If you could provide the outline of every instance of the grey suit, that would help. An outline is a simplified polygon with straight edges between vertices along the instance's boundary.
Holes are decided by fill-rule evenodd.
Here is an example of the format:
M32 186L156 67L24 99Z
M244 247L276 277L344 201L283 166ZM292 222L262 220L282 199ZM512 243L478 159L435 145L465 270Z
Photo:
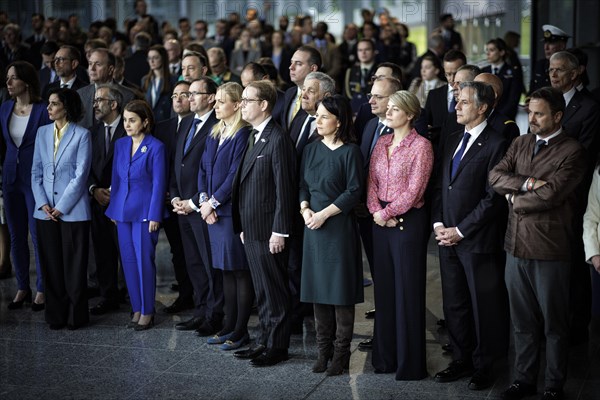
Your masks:
M79 125L91 131L95 124L93 106L93 102L96 89L94 83L92 83L77 90L77 91L81 98L85 112L83 118L79 123ZM135 98L134 92L124 86L114 83L123 96L123 104L126 104Z

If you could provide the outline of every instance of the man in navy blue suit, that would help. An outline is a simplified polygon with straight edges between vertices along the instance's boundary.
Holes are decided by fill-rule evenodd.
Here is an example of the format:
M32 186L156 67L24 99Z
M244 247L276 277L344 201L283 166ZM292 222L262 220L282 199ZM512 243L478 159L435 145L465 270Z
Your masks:
M179 221L187 271L194 290L194 314L192 318L176 325L177 330L195 330L199 336L210 336L222 329L223 309L223 295L221 271L212 268L207 224L201 217L199 205L194 203L193 199L198 199L198 174L201 157L205 147L206 138L217 121L213 109L217 87L213 80L207 77L202 77L191 82L189 90L190 96L190 109L194 114L183 119L180 126L180 134L177 141L174 158L174 164L170 188L171 203L175 212L179 215Z

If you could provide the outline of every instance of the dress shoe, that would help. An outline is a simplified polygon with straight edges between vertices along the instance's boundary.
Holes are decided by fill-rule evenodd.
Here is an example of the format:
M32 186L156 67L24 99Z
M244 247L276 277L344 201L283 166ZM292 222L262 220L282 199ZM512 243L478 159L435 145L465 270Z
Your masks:
M526 397L535 395L537 391L535 386L531 384L523 383L524 382L514 381L508 388L508 389L501 394L502 399L509 400L518 400Z
M364 351L371 351L373 347L373 337L370 338L365 340L359 343L358 348L359 350Z
M273 366L281 362L286 361L289 359L288 353L287 349L283 350L279 349L272 349L251 360L251 364L255 367L264 367Z
M451 382L467 376L471 376L473 374L474 370L472 363L470 361L460 360L455 360L450 363L447 369L444 370L437 373L434 378L436 382L443 383Z
M98 316L99 315L103 315L111 311L119 310L118 309L120 304L111 302L104 300L99 303L95 306L91 308L90 309L90 314Z
M87 287L86 292L88 299L89 299L101 296L100 295L100 291L98 287Z
M446 352L451 353L453 352L453 348L452 344L448 343L441 345L443 351Z
M133 328L135 332L136 331L142 331L147 330L153 327L154 327L154 316L152 316L150 320L147 324L139 324L139 323Z
M24 297L21 298L21 300L15 301L10 301L12 302L8 304L8 309L10 310L14 310L22 308L23 304L27 302L27 303L31 303L32 301L32 292L30 288L26 293Z
M32 302L31 307L32 311L36 312L41 311L45 309L45 303L40 303Z
M234 333L232 332L219 336L218 333L211 337L207 340L207 344L222 344L226 342L231 336Z
M373 319L375 318L375 314L376 310L374 309L370 310L365 312L365 318L368 319Z
M199 326L195 331L197 336L199 336L204 337L213 335L220 331L222 328L222 322L215 321L205 320L202 325Z
M177 298L171 306L164 307L162 311L168 314L173 314L178 313L182 311L194 308L194 306L193 302L189 302L181 299L182 298Z
M562 388L546 388L541 398L543 400L560 400L564 399L564 393Z
M240 350L233 353L236 358L243 359L252 359L256 358L264 353L265 349L265 346L261 345L257 345L259 346L249 348L244 350Z
M489 388L493 384L493 380L490 371L486 369L477 369L473 375L469 383L468 388L471 390L483 390Z
M203 323L205 318L201 317L194 317L186 321L182 322L176 324L175 327L177 330L185 330L183 331L195 330L199 328Z
M126 326L127 329L133 329L138 325L138 321L129 321L127 325Z
M245 334L240 340L236 341L226 340L220 347L221 350L227 351L237 349L246 344L250 342L249 335Z

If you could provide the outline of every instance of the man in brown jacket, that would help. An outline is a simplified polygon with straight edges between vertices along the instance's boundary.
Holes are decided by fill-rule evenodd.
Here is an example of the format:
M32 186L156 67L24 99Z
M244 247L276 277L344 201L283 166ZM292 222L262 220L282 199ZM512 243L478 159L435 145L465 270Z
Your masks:
M569 286L571 255L572 218L576 201L574 190L582 179L586 167L584 150L576 140L568 136L561 126L561 121L564 114L565 102L561 91L547 87L536 91L531 96L529 117L530 133L514 140L506 155L489 174L490 183L495 191L507 198L510 210L505 242L507 261L505 276L514 331L515 353L515 380L503 394L504 399L518 399L535 394L543 330L546 341L546 364L544 399L562 399L567 366L569 322Z

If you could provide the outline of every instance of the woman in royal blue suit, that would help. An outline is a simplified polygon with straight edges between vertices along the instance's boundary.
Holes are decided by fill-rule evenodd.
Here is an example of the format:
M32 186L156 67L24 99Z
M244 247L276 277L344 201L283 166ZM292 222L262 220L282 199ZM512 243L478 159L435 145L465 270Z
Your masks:
M17 280L18 290L14 300L8 305L9 309L21 308L25 301L31 302L32 296L29 275L30 256L27 227L31 235L35 253L37 276L37 294L31 309L38 311L44 309L44 289L42 273L38 255L35 220L33 216L34 210L34 199L31 187L31 176L35 139L39 127L50 123L45 103L40 99L40 87L38 73L32 65L23 61L18 61L9 65L7 76L7 88L11 99L0 105L0 126L6 145L6 151L2 173L4 205L10 236L12 258Z
M31 185L35 201L35 210L33 215L36 220L37 238L40 261L44 276L46 303L45 318L51 329L60 329L66 325L71 329L76 329L87 324L89 320L87 296L86 290L87 278L88 243L91 212L87 184L88 175L91 167L91 136L89 131L76 123L83 117L83 106L80 98L75 90L58 88L50 91L48 110L49 117L54 123L40 127L37 134L31 174Z
M199 172L199 201L202 217L208 224L209 236L213 264L213 268L223 271L223 286L225 305L226 323L222 330L208 340L208 344L221 344L221 349L230 350L238 348L249 341L247 326L250 315L254 291L243 245L239 236L234 233L231 208L231 198L233 181L249 137L250 129L241 117L241 104L242 86L236 83L226 83L218 88L216 95L215 112L219 122L213 128L211 135L207 138Z
M110 202L105 214L116 222L122 263L133 312L133 318L127 326L139 331L148 329L154 325L156 278L155 251L164 210L164 201L166 193L166 151L162 142L149 134L153 130L154 120L152 111L146 101L134 100L126 105L123 116L124 126L128 136L115 141Z

